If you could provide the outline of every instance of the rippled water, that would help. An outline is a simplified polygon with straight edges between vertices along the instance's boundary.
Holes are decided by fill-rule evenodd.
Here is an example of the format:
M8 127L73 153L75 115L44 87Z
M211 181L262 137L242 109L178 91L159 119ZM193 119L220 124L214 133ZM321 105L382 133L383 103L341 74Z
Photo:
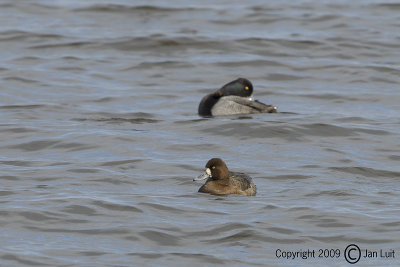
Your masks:
M399 265L400 249L400 161L399 34L400 5L391 1L234 1L191 3L185 1L8 1L0 3L0 114L0 181L0 266L83 266L201 266L220 265L247 266L321 264L345 265L344 250L352 242L362 249L395 251L395 258L361 258L359 263L365 265ZM197 106L203 96L237 77L245 77L253 81L255 98L277 106L280 113L205 119L197 116ZM196 193L201 184L191 180L203 170L206 161L213 157L222 157L233 171L245 172L253 177L258 190L257 197L228 196L218 197ZM277 251L295 251L321 248L340 249L341 255L337 258L281 259L276 256Z

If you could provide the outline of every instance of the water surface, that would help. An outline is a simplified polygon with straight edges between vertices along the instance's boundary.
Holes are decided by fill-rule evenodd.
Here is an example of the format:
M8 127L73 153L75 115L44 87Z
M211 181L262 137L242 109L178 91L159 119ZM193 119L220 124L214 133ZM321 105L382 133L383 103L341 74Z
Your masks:
M0 6L0 90L0 166L1 172L0 207L0 266L198 266L223 265L242 266L346 264L343 253L347 245L355 243L362 249L395 251L400 256L399 169L400 152L399 43L398 25L400 5L390 1L249 1L232 1L192 3L185 1L52 1L3 1ZM197 106L202 97L237 77L246 77L253 82L256 99L278 106L279 113L206 119L197 116ZM222 157L233 171L245 172L253 177L258 189L257 197L228 196L218 197L196 193L201 184L192 181L211 157ZM295 251L320 248L341 249L340 258L278 259L276 250ZM400 263L397 258L360 258L361 265L396 265Z

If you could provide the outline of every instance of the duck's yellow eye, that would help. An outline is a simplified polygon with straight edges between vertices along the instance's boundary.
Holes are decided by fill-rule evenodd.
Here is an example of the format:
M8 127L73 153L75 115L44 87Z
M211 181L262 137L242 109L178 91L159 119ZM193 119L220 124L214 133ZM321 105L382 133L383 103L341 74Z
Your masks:
M215 166L210 167L213 169L215 169Z
M247 91L250 89L248 88L250 87L246 86L243 88Z

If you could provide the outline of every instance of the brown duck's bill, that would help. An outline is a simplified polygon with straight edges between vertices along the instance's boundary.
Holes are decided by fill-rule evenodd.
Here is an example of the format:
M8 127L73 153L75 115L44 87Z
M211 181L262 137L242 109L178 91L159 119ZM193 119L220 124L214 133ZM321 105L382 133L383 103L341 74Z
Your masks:
M193 181L197 181L207 179L211 177L212 177L211 172L211 171L208 167L203 173L196 178L193 179Z

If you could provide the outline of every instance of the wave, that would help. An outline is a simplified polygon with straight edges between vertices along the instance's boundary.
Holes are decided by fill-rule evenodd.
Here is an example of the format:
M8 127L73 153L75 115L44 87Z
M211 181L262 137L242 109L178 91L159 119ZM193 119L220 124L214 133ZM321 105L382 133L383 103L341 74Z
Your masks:
M329 169L346 173L361 175L365 177L380 178L380 177L389 178L400 178L400 172L394 171L383 170L367 167L330 167Z
M181 12L194 11L205 10L206 8L177 7L173 7L146 5L142 5L134 6L118 4L95 4L87 7L79 8L74 9L73 11L78 12L103 12L122 13L120 14L127 13L141 12L152 13L161 13Z
M26 31L16 30L7 30L9 31L4 31L0 32L0 41L27 41L31 42L47 40L57 40L61 39L66 38L66 36L59 34L38 33Z
M344 127L331 124L319 123L305 124L296 126L288 124L278 125L274 124L274 125L265 126L265 123L245 123L236 122L232 123L228 123L222 124L218 127L208 127L201 130L205 132L217 135L232 136L238 136L243 139L250 138L281 138L289 140L299 140L303 138L316 136L325 137L342 137L357 136L361 134L375 135L382 136L393 134L384 130L371 129L355 127Z

